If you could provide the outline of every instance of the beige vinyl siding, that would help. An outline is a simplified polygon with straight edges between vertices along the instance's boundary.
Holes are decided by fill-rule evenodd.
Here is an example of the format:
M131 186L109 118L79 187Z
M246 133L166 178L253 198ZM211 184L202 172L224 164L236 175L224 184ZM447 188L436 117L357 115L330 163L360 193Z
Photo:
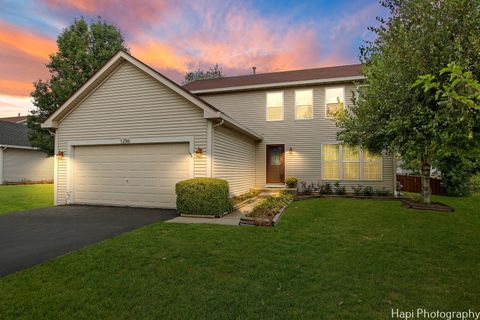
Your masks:
M345 86L345 105L351 105L352 94L356 87L353 83L343 83L328 85L304 86L296 88L275 89L274 91L284 91L284 121L267 122L265 114L266 106L266 93L273 90L264 90L217 94L203 94L201 97L239 122L263 136L264 140L256 144L256 177L255 181L256 187L265 187L266 180L265 171L265 144L285 144L286 177L295 176L303 181L316 182L321 181L321 144L338 143L336 136L337 129L333 121L325 117L325 88ZM295 89L313 89L313 119L301 120L295 120ZM361 184L373 186L380 189L384 187L392 192L394 184L393 161L392 156L384 156L383 161L383 181L378 182L370 181L341 182L347 185ZM288 152L289 147L293 147L293 153Z
M115 72L75 109L61 121L57 131L58 139L58 150L65 153L64 159L58 161L57 204L66 204L68 145L68 141L131 138L174 137L194 136L194 148L200 147L205 151L202 157L194 159L194 176L199 177L206 176L207 122L203 117L203 110L193 104L128 62L124 62Z
M231 195L238 195L247 192L254 187L255 175L255 142L251 139L227 128L221 126L214 129L214 142L213 173L214 177L224 179L229 182Z
M53 157L47 157L47 155L41 151L24 149L8 148L3 151L3 182L20 182L25 181L32 182L53 181Z

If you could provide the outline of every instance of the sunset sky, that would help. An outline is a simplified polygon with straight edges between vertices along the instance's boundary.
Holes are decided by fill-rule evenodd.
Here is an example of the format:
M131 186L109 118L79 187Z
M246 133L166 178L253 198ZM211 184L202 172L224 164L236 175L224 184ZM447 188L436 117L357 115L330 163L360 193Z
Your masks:
M375 17L386 15L377 0L311 1L278 0L272 1L227 1L205 0L182 1L58 0L0 0L0 116L14 116L18 113L25 115L32 106L29 95L33 88L32 82L38 79L48 79L49 74L45 67L49 54L56 52L56 36L77 17L84 16L89 20L99 16L116 25L122 32L133 55L179 83L186 71L209 66L219 62L227 76L251 73L251 66L257 66L257 73L345 64L358 63L358 48L364 40L373 37L366 27L376 24Z

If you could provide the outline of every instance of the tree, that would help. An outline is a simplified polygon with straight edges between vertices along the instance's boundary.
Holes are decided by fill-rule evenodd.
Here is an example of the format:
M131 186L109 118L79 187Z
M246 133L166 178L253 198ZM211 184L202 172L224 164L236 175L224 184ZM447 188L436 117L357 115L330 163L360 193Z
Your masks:
M445 106L453 110L464 109L478 115L470 118L473 123L469 124L465 133L473 139L477 136L480 129L480 122L478 122L480 110L480 83L473 77L473 73L469 70L450 62L447 67L441 70L438 75L429 74L420 76L412 87L421 87L425 93L433 94L438 104ZM436 161L436 166L443 171L442 178L446 191L448 195L464 196L470 193L470 181L469 177L476 173L480 164L480 146L477 144L472 144L472 148L464 155L450 152L441 154Z
M365 44L360 51L360 58L365 66L366 86L362 87L361 96L354 101L354 106L349 110L345 110L338 115L337 124L339 126L338 139L344 143L361 145L373 152L385 151L400 154L406 162L419 161L422 180L422 198L424 203L431 203L430 176L430 169L440 158L451 155L462 158L478 145L479 137L478 123L479 115L475 108L458 107L451 103L443 103L436 98L436 94L413 85L421 75L437 74L451 62L470 68L475 79L479 79L480 71L480 0L454 0L450 1L430 0L385 0L380 3L390 12L388 19L377 18L381 26L369 28L376 34L376 39Z
M183 84L189 83L194 81L197 80L214 79L221 78L225 76L221 67L217 64L215 64L208 69L210 70L205 71L198 69L195 71L190 71L185 73L185 78Z
M42 129L40 125L119 50L128 51L121 33L115 26L108 24L99 17L95 22L87 23L84 18L77 19L58 36L57 40L58 52L49 56L50 60L47 65L51 78L45 81L39 80L34 83L35 90L31 94L35 108L28 117L27 123L29 130L29 138L32 146L37 147L48 154L53 156L54 150L53 138L49 131Z

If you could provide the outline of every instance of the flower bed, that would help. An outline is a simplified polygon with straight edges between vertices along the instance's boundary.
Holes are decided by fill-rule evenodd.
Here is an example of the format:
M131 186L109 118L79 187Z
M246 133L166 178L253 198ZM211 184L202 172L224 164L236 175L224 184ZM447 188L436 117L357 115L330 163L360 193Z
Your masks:
M293 199L293 195L286 193L281 193L281 194L264 198L258 202L251 212L248 213L246 217L242 217L240 221L240 225L251 225L270 226L274 226L278 222L288 205Z
M232 200L235 207L241 206L243 203L247 203L251 201L257 197L259 193L260 192L251 192L253 191L236 196L232 197Z

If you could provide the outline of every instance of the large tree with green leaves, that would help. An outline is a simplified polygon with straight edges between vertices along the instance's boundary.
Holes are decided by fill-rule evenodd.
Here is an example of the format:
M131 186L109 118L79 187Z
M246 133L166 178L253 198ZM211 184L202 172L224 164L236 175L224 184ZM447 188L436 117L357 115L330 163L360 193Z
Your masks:
M451 62L470 70L472 78L479 79L480 73L480 0L385 0L380 3L390 11L388 19L379 18L380 26L370 28L376 35L375 40L368 42L361 48L360 59L365 64L364 71L367 79L359 98L354 100L354 107L339 114L337 124L340 128L338 138L345 143L361 145L374 152L387 151L400 154L406 162L418 162L422 180L422 198L424 203L431 203L431 193L429 181L431 165L439 165L441 159L456 157L462 160L478 147L480 140L480 115L477 109L459 101L446 103L440 99L434 90L427 90L416 82L421 75L436 75ZM442 171L451 169L439 167ZM449 77L444 73L441 77Z
M59 35L57 39L58 51L50 56L50 60L47 66L50 73L50 80L39 80L33 84L35 89L32 93L33 103L36 108L32 110L28 118L29 136L31 144L50 155L54 154L53 138L49 131L43 129L39 126L82 85L114 55L117 51L122 50L128 51L121 32L113 25L107 23L99 17L96 21L89 23L83 17L76 20Z

